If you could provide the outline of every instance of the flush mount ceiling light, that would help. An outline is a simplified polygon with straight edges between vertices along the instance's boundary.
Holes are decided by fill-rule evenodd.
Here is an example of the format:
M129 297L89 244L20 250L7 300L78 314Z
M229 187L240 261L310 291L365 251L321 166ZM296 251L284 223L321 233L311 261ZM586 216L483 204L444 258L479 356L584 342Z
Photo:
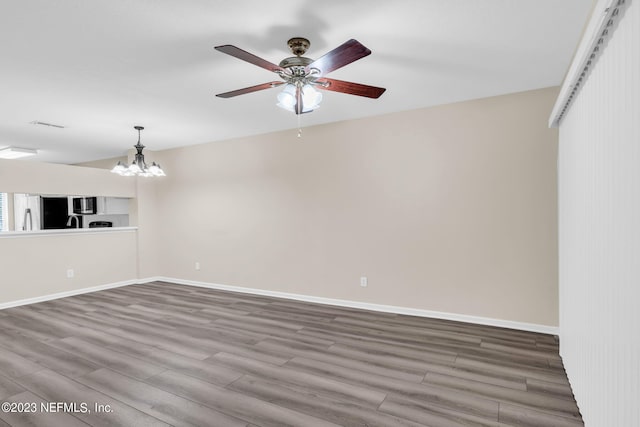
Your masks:
M136 148L137 152L131 165L128 166L120 161L116 165L111 171L112 173L116 173L122 176L141 176L145 177L158 176L167 176L160 166L160 165L153 162L150 167L147 166L142 151L145 147L140 143L140 132L145 128L141 126L133 126L138 132L138 141L134 148Z
M326 78L326 74L371 54L370 50L353 38L316 60L311 59L303 56L311 44L308 39L297 37L289 40L288 45L295 56L283 59L278 66L232 45L216 46L216 50L266 69L277 74L284 81L275 81L215 95L222 98L229 98L278 86L286 85L284 91L278 95L278 106L293 112L298 115L312 111L318 107L322 99L322 94L314 89L319 89L332 91L372 98L380 97L386 89L362 84Z
M30 156L35 155L38 153L36 149L30 149L14 147L7 147L0 150L0 158L7 159L16 159Z

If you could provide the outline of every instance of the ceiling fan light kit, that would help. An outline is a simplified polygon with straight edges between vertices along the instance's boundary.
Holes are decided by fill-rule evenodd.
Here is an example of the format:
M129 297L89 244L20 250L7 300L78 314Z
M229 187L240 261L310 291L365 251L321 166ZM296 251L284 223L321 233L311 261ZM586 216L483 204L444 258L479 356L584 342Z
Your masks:
M302 101L302 113L310 112L318 108L322 100L322 93L314 89L312 85L306 83L300 90ZM296 112L296 104L297 100L296 96L297 88L295 84L286 84L284 89L277 97L278 101L277 106L292 112Z
M141 126L133 126L138 132L138 142L134 147L137 151L134 157L134 160L130 166L120 161L115 165L111 172L123 176L140 176L144 177L163 176L167 176L160 166L160 165L153 161L151 166L147 166L142 150L146 147L140 143L140 132L145 128Z
M379 98L386 89L378 87L326 78L326 74L371 54L370 50L354 39L349 40L333 50L316 60L303 56L310 46L309 40L301 37L295 37L288 40L288 45L295 56L283 59L278 65L272 63L232 45L215 46L216 50L266 69L277 74L283 80L266 83L215 95L224 98L228 98L284 85L284 89L277 97L278 101L277 105L298 115L304 113L310 112L318 108L322 100L322 95L317 89L332 91L371 98Z

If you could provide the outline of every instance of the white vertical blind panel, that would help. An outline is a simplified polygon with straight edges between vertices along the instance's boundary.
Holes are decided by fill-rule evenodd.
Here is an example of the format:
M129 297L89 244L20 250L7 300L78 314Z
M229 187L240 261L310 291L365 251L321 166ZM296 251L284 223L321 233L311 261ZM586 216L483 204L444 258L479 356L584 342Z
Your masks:
M583 417L587 426L618 427L640 426L640 10L637 0L629 4L606 48L560 125L559 170L560 344L566 370Z

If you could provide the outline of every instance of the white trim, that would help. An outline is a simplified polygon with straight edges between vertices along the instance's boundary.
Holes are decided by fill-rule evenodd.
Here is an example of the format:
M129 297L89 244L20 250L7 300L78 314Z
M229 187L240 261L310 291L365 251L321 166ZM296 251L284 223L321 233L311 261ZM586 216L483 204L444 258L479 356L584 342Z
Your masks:
M77 295L131 285L161 281L181 285L193 286L235 292L253 294L337 306L355 308L374 311L448 320L534 332L554 335L558 335L558 327L468 315L427 310L338 299L251 288L157 276L146 278L129 280L108 284L68 291L4 303L0 303L0 310L8 308L47 301Z
M155 276L151 277L144 278L138 279L136 279L133 284L145 284L158 281L166 281L165 278L158 276Z
M362 309L374 311L391 313L448 320L520 330L554 335L558 335L559 331L558 327L529 323L460 314L419 309L346 300L297 294L284 292L211 283L164 277L157 277L146 281L162 281L175 284L192 286L274 297L338 306Z
M8 308L31 304L67 297L87 293L120 287L138 283L142 283L141 281L135 279L86 288L82 288L74 290L61 292L47 295L2 303L0 303L0 310Z
M96 228L64 229L52 229L28 231L9 231L0 233L0 238L13 238L36 237L46 236L69 235L107 234L125 232L133 232L137 230L138 226L129 226L125 227L112 227Z

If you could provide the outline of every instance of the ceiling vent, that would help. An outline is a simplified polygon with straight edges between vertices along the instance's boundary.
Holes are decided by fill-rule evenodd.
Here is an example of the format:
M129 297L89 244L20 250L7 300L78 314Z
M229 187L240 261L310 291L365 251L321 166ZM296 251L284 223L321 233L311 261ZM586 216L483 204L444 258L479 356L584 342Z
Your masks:
M43 122L34 120L28 123L35 125L39 125L57 128L63 129L66 127L62 125L60 125L49 123Z

